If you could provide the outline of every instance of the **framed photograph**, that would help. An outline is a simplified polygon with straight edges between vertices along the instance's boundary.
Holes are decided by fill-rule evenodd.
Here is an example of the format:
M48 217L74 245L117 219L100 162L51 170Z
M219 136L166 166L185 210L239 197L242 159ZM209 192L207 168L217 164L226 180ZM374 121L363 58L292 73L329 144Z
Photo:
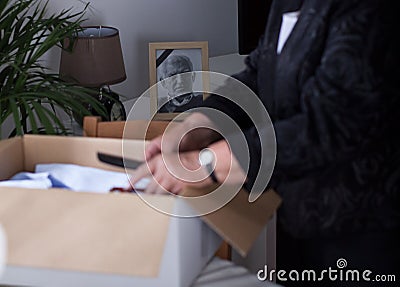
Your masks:
M206 81L201 75L191 72L202 71L208 71L208 42L203 41L199 42L171 42L149 43L149 61L150 85L153 86L154 84L159 83L155 88L151 89L150 96L150 103L151 113L154 114L156 119L161 120L170 120L179 114L201 105L206 96L204 92L206 86Z

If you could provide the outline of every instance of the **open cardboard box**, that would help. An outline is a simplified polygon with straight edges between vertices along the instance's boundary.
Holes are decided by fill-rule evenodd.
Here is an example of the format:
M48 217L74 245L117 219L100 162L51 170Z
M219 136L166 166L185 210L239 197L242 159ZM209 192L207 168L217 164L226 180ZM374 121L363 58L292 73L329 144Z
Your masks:
M250 204L247 200L247 193L243 190L229 203L222 208L212 213L201 217L185 218L169 216L153 209L135 194L97 194L56 189L40 190L1 187L0 192L0 220L6 231L9 243L7 267L0 284L41 286L189 286L214 254L221 241L220 236L226 240L241 254L246 254L262 229L280 204L280 198L272 191L264 193L256 202ZM33 171L37 163L69 163L120 171L124 170L99 162L97 158L97 152L105 152L116 155L122 156L122 141L116 139L45 136L26 136L0 141L0 180L8 178L20 171ZM156 202L166 210L173 212L194 209L185 199L162 195L144 195ZM140 141L130 140L124 142L124 150L129 149L129 157L139 160L143 159L144 142Z

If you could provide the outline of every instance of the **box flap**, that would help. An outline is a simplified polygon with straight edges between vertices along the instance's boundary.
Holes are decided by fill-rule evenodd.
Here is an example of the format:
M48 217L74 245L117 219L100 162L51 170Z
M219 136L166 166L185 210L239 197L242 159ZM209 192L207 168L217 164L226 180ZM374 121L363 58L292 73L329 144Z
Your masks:
M15 138L4 140L0 140L0 153L1 157L0 172L0 180L8 179L17 173L23 170L24 166L23 143L23 139L20 137L15 137Z
M260 233L267 223L272 217L278 208L281 202L281 198L272 190L266 192L251 204L248 200L248 192L241 190L232 201L231 201L224 207L204 217L204 220L231 245L237 252L243 256L247 255Z
M252 246L267 223L272 217L281 203L281 198L275 191L269 190L265 192L254 202L250 203L248 200L249 193L242 188L235 197L224 206L211 213L203 216L203 220L232 246L241 256L246 256ZM213 189L201 191L194 189L189 189L184 192L186 196L199 195L199 192L203 194L212 192L215 187L211 188ZM230 194L236 187L226 185L218 187L221 194ZM203 211L205 203L203 202L197 205L197 201L188 200L189 204L196 210Z
M144 141L126 140L122 143L121 139L97 138L71 137L43 136L33 135L27 135L23 137L24 143L25 165L25 169L30 171L34 170L35 165L39 163L69 163L117 171L124 172L124 169L100 162L97 157L97 152L101 152L113 155L121 156L123 148L125 153L129 153L129 158L143 160L144 156Z
M7 233L9 244L8 261L9 265L90 272L150 277L157 277L163 253L169 225L170 217L154 210L143 202L138 196L131 194L105 194L75 193L70 191L53 189L49 190L42 190L7 188L2 187L0 191L0 219ZM159 196L158 200L163 201L164 208L173 208L173 197Z

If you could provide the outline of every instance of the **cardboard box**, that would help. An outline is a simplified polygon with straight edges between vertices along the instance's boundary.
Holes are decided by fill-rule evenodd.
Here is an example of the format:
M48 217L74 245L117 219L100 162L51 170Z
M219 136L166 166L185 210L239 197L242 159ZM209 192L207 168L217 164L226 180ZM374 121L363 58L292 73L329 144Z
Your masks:
M7 233L9 244L7 267L0 284L39 286L189 286L215 252L221 241L216 232L231 244L242 254L246 253L280 203L279 197L274 192L267 192L253 204L248 203L246 193L242 191L228 204L221 209L201 218L182 218L168 216L151 208L141 198L134 194L102 194L80 193L57 189L41 190L14 188L0 188L0 221ZM105 152L116 155L122 155L122 141L117 139L39 136L26 136L0 141L0 179L6 179L21 171L32 171L37 163L71 163L113 170L122 170L97 161L97 152ZM196 208L183 199L162 195L146 195L170 211L182 211ZM131 140L124 142L124 150L129 150L129 157L136 159L143 159L144 142Z

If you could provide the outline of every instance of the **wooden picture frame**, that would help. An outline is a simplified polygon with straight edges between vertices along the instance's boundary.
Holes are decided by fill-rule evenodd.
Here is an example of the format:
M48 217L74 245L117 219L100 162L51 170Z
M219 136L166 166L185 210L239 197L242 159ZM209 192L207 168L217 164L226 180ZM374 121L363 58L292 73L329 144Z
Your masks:
M150 85L150 103L151 115L154 115L154 119L159 120L170 120L174 118L178 115L184 115L185 111L198 105L208 96L202 91L206 91L207 80L199 73L190 74L190 71L208 71L209 67L208 60L208 41L198 41L196 42L165 42L149 43L149 63ZM179 92L181 88L177 87L178 74L183 74L187 85L184 89L184 93ZM193 91L188 93L189 88ZM152 86L158 83L156 86Z

